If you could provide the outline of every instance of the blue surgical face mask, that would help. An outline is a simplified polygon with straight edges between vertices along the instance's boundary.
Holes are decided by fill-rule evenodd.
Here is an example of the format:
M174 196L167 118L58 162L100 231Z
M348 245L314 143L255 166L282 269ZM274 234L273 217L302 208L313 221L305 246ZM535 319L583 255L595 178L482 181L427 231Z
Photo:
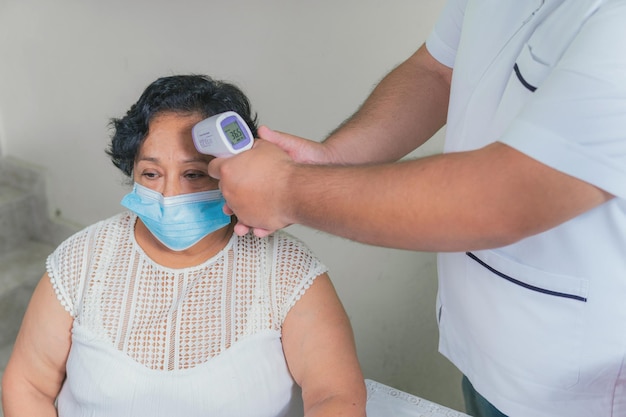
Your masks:
M232 219L222 211L225 201L220 191L216 190L185 194L165 198L161 193L135 183L132 191L122 199L121 205L136 213L147 228L158 240L171 250L181 251L189 248L211 233L229 224Z

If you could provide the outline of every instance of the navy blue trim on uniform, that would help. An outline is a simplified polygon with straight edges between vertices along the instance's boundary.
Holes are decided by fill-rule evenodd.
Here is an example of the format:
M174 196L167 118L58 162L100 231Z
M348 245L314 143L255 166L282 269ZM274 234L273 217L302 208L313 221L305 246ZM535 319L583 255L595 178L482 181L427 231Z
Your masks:
M537 88L526 81L522 75L517 63L515 63L514 68L515 73L517 77L524 87L525 87L532 92L534 92Z
M518 280L507 275L493 268L487 264L479 258L474 254L470 252L466 252L466 255L493 273L505 279L510 282L528 289L549 295L572 299L584 302L587 302L587 298L580 296L572 294L558 292L549 290L531 285Z

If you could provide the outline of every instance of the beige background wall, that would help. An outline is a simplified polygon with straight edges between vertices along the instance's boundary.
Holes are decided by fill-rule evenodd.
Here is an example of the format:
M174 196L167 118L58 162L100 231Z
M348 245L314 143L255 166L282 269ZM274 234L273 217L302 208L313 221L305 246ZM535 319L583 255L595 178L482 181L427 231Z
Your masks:
M444 0L321 0L317 1L273 0L200 1L128 0L0 0L0 155L13 157L41 167L47 175L51 216L83 226L121 211L119 200L128 190L104 153L108 138L108 119L121 116L150 82L160 76L182 73L204 73L236 83L248 94L262 122L270 127L319 140L355 110L378 80L415 50L429 34ZM369 247L300 227L290 227L290 231L305 240L326 263L354 326L360 359L367 377L455 408L461 408L458 372L436 352L437 334L434 311L436 288L434 255ZM441 147L440 135L432 144L415 155L437 152Z

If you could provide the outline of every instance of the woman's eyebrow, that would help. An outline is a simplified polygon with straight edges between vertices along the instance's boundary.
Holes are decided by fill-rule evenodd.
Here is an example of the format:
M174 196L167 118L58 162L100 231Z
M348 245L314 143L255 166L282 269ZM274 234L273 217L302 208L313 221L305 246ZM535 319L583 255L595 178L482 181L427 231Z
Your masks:
M137 161L143 161L154 162L158 162L160 158L145 156L137 158Z
M209 159L213 158L212 157L208 155L204 156L195 156L190 158L184 159L180 162L185 163L207 163ZM137 159L137 161L144 161L158 163L161 159L157 157L146 156L142 156Z
M198 162L207 163L208 161L208 159L213 158L208 155L203 155L205 156L198 156L183 160L182 162L187 163L193 163Z

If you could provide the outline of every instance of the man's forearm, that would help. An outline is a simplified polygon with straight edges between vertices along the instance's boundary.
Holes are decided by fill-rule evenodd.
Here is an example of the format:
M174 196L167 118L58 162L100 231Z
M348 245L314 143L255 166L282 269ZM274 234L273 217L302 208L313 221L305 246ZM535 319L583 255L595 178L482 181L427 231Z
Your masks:
M331 147L334 163L351 164L386 162L396 161L428 140L445 124L450 90L451 70L438 62L430 55L423 45L418 51L388 74L378 85L356 113L329 136L324 145Z
M500 247L551 228L609 200L612 196L593 186L554 170L500 143L495 143L481 150L441 155L393 164L351 167L298 165L292 170L287 183L284 204L287 208L286 218L289 223L298 223L364 243L404 249L431 251L461 251Z

